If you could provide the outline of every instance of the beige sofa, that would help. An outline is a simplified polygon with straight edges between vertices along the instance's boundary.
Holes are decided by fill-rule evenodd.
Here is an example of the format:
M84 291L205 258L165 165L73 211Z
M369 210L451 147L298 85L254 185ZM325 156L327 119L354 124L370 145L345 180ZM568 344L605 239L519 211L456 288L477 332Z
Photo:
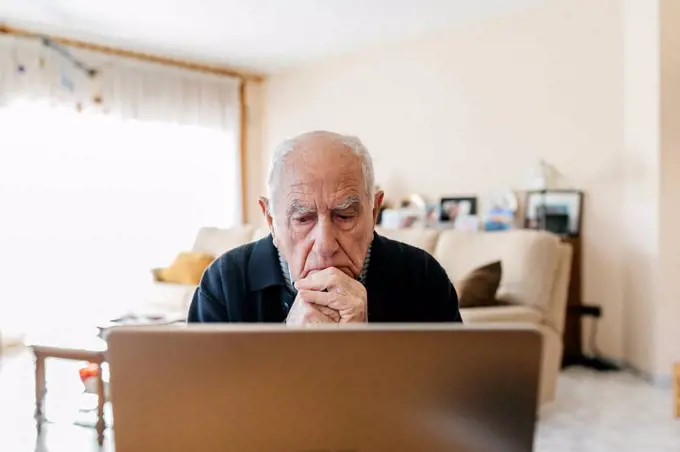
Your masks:
M434 256L446 270L454 285L470 271L491 261L501 260L503 267L503 275L496 298L510 302L510 306L461 309L465 324L497 322L524 323L535 325L543 332L544 344L542 363L540 396L541 406L554 399L557 379L562 359L562 336L565 319L567 294L571 261L571 247L561 241L557 236L543 232L524 230L501 232L466 232L451 230L409 229L389 230L377 229L378 234L422 248ZM202 228L199 232L192 250L204 252L217 256L237 246L263 237L268 233L267 229L242 226L231 229ZM161 283L156 283L155 307L165 311L186 312L195 287Z
M257 229L249 225L245 225L227 229L211 227L204 227L199 230L191 251L205 253L217 257L229 250L266 236L269 231L265 228ZM145 304L144 311L174 315L186 313L196 286L162 282L158 281L157 276L160 269L151 269L151 276L154 282Z
M452 230L439 231L428 229L399 229L391 230L378 228L377 233L424 249L434 256L446 270L454 285L477 267L500 259L503 269L502 279L497 294L497 298L509 302L511 306L488 307L461 309L461 314L466 324L499 322L526 323L537 326L543 333L543 350L540 393L541 406L551 401L555 398L557 379L561 365L563 348L562 337L564 328L572 252L571 246L562 242L557 236L546 232L525 230L517 230L502 232L467 232Z

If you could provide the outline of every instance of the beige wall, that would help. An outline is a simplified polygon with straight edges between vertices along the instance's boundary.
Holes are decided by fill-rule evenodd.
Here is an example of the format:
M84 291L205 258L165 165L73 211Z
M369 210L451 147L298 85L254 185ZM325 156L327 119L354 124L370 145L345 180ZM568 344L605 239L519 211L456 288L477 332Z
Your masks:
M660 278L662 282L657 315L657 354L653 371L657 375L669 374L672 361L680 362L680 3L676 0L660 0L660 94L660 201Z
M658 3L650 0L625 0L624 35L624 77L625 81L624 100L624 131L625 145L622 155L624 186L623 215L621 224L624 234L623 246L624 350L625 357L638 368L650 372L654 369L656 340L654 332L657 313L656 302L660 293L658 279L659 233L659 75L659 41L658 26L659 14Z
M445 194L474 193L481 195L500 188L524 189L532 166L542 157L559 169L567 185L586 190L584 221L584 302L603 304L605 315L599 330L599 345L609 356L623 357L622 323L623 255L621 225L624 175L621 160L623 145L623 97L622 6L620 0L562 0L548 6L509 14L418 41L388 45L302 67L270 77L266 95L266 151L270 151L281 138L313 129L328 129L361 136L374 156L378 181L392 201L415 191L435 199Z
M625 56L624 76L625 80L625 147L623 155L625 181L623 218L624 238L624 350L627 361L655 377L663 377L669 374L672 362L680 360L680 254L678 202L680 198L680 128L680 28L680 3L675 0L625 0L624 44Z
M246 117L245 167L246 181L245 187L246 193L246 205L244 222L252 224L259 224L261 216L257 201L259 197L264 194L264 184L265 176L262 169L266 164L267 157L264 149L265 123L266 119L265 110L265 87L263 83L253 82L247 82L245 91Z

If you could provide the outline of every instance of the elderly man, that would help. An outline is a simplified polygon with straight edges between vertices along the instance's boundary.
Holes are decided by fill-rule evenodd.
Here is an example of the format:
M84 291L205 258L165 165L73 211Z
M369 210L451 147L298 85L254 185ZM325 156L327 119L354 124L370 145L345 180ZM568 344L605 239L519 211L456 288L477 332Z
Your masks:
M381 236L373 232L384 194L376 191L372 161L364 145L356 138L328 132L310 132L285 141L275 150L268 175L268 198L260 198L260 206L272 233L265 238L227 252L215 261L206 271L192 301L188 318L189 322L285 322L291 326L321 323L382 322L461 322L457 295L445 271L437 261L425 251Z

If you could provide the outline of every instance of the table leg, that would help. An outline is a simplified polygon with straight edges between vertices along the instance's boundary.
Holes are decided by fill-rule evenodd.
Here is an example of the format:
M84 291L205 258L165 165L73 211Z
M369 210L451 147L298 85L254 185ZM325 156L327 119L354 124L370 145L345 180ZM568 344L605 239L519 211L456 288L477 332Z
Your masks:
M36 405L34 419L35 417L38 432L40 432L42 424L44 421L44 414L43 410L44 404L44 399L46 391L45 362L45 357L41 355L35 354L35 401Z
M98 441L100 445L103 443L104 437L105 424L104 415L104 406L106 401L106 397L104 385L102 367L101 363L98 363L97 368L97 394L98 398L97 409L97 419L96 428L98 436Z

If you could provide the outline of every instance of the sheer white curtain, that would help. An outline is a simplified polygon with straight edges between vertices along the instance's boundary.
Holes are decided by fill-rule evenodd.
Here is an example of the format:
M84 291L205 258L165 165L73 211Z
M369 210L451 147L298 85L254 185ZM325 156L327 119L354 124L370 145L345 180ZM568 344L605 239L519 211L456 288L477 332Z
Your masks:
M189 249L200 226L227 227L241 222L238 81L214 78L108 61L94 89L92 83L78 87L76 72L60 73L61 65L48 58L38 44L18 41L0 47L0 280L0 327L29 332L54 324L94 322L144 304L151 268L168 265L179 251ZM93 102L87 93L94 90L103 102ZM70 77L65 94L62 77Z

